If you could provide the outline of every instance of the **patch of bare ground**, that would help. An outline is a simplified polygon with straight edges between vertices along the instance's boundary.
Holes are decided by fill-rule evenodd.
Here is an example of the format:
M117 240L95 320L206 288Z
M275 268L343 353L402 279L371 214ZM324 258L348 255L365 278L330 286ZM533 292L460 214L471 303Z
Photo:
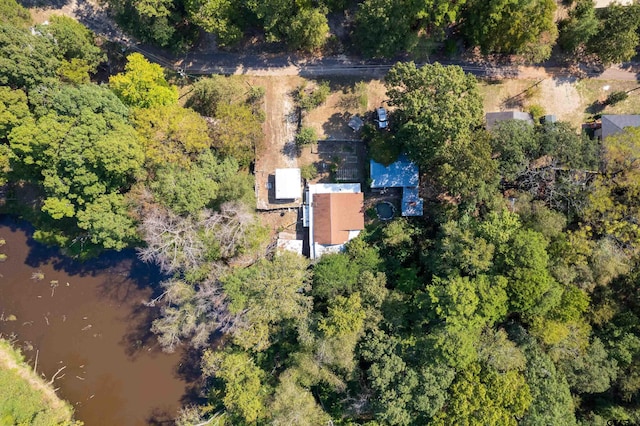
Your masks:
M258 213L261 224L270 230L270 240L274 240L279 232L285 232L296 233L296 227L298 223L298 209L294 208L285 209L276 211L266 211Z
M380 80L363 81L355 78L328 78L332 91L325 103L305 114L302 125L313 127L317 132L319 139L338 140L359 140L359 136L348 126L349 119L355 115L363 117L374 108L383 104L386 98L386 90ZM359 98L356 87L356 83L364 83L366 87L361 100ZM361 104L360 100L365 101L365 105Z

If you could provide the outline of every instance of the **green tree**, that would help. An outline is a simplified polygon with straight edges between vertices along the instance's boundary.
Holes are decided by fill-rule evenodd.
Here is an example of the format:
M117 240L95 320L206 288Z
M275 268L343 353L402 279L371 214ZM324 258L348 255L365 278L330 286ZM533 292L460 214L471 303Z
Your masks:
M176 104L178 99L178 89L174 86L170 86L165 79L163 71L160 65L150 63L145 57L138 53L133 53L127 57L127 63L125 67L125 72L110 77L109 83L111 88L125 104L133 107L144 108L148 108L156 106Z
M316 143L318 141L318 137L315 128L311 127L302 127L299 131L295 138L295 142L297 146L301 147L302 146Z
M476 223L468 216L463 216L457 221L448 221L441 225L440 229L441 235L438 240L433 255L434 259L430 263L432 270L439 275L454 275L461 274L474 276L488 271L493 265L495 246L484 238L478 235Z
M517 421L527 410L532 400L528 385L521 373L513 371L498 373L491 371L482 371L478 364L472 364L458 375L450 389L450 398L444 410L439 413L432 424L439 425L457 424L474 425L518 425Z
M557 36L557 30L554 20L556 5L554 0L469 0L462 21L462 31L469 44L480 47L484 54L493 53L513 53L522 55L531 62L541 62L549 57Z
M519 424L529 426L544 424L550 424L562 426L568 426L577 425L574 410L574 405L567 382L563 375L559 373L551 360L537 345L533 340L525 345L524 350L527 361L527 367L524 374L531 393L532 402Z
M78 85L91 83L89 74L91 69L87 62L81 59L73 58L69 61L63 61L58 71L60 79L65 82Z
M211 144L208 134L208 125L202 117L192 110L174 104L157 106L150 108L136 110L133 115L133 123L141 137L147 159L150 165L155 166L174 164L188 169L191 163L199 155L209 148Z
M355 29L354 34L358 48L361 48L364 54L371 57L391 57L398 53L412 48L412 41L419 30L425 29L429 35L438 38L442 37L444 28L458 21L458 15L465 5L466 0L453 2L445 0L430 0L417 2L408 0L397 1L383 0L367 0L359 4L355 17Z
M2 23L9 24L16 27L25 27L31 24L31 17L29 11L14 0L0 0L0 22Z
M329 29L326 15L326 11L319 9L314 9L302 8L292 19L287 29L286 34L288 43L294 48L309 51L320 48L324 45Z
M617 374L617 363L615 359L610 359L606 350L602 342L596 337L585 350L579 352L578 357L574 353L563 358L557 364L560 371L564 374L571 389L576 393L602 393L609 389L612 383L616 380Z
M538 141L535 134L534 127L525 121L519 120L508 120L499 122L491 131L490 138L491 147L493 151L498 157L500 175L509 180L515 180L528 166L531 161L537 158L539 150Z
M364 360L371 363L367 373L367 379L376 396L373 402L376 419L384 424L399 425L405 425L417 423L424 424L442 408L447 400L447 390L453 381L455 374L454 370L444 365L436 363L427 363L420 366L414 366L406 362L403 358L404 352L398 338L394 336L387 335L379 330L374 330L368 334L361 344L360 352Z
M224 386L221 399L228 414L237 421L249 424L259 421L267 417L266 402L266 394L263 382L265 381L266 375L245 352L223 352L206 350L202 360L202 368L205 376L213 376L222 381Z
M613 4L608 7L601 9L600 24L596 33L587 41L587 50L597 55L602 63L607 66L613 63L617 63L630 60L636 53L636 49L640 41L637 31L640 25L640 5L636 4L628 6L624 6L617 4Z
M222 160L217 159L213 153L206 151L188 169L177 164L170 164L158 168L155 174L155 178L149 182L149 186L159 202L179 214L196 214L205 207L216 207L227 201L239 199L245 200L252 195L253 188L246 183L246 176L238 171L239 167L236 161L230 158Z
M239 41L243 35L243 30L240 21L238 5L230 0L185 0L185 6L191 20L206 31L215 34L218 45L223 46L231 45Z
M38 27L39 31L53 38L57 55L59 59L69 62L74 59L83 61L89 68L90 72L95 72L98 65L106 60L106 56L98 46L96 46L94 41L95 35L83 25L72 18L54 15L50 19L49 24Z
M311 298L304 294L307 277L307 260L293 253L286 252L275 257L273 261L261 260L249 268L239 269L221 279L224 289L231 301L229 308L232 313L241 313L245 319L246 324L234 333L234 341L243 348L258 351L266 350L270 345L273 336L277 335L287 320L304 321L311 311Z
M640 129L627 127L623 133L607 137L604 143L604 164L603 173L597 176L591 192L588 197L588 203L584 212L583 219L591 228L591 232L596 236L612 238L623 251L628 254L637 253L637 249L640 238L638 227L633 219L638 213L640 206L637 200L640 193L640 172L637 163L640 153Z
M589 39L598 33L599 22L596 16L595 9L595 3L591 0L578 0L574 8L570 10L568 18L559 22L559 37L558 42L563 49L568 52L574 52L579 48L585 46Z
M216 118L218 120L211 130L212 144L222 156L230 157L236 159L242 167L248 167L255 159L255 151L260 148L264 137L262 130L260 119L253 112L249 106L242 104L223 104L218 106Z
M434 158L439 157L449 144L453 144L470 138L471 132L479 127L482 121L482 101L478 91L475 77L465 73L459 66L443 66L438 63L417 68L415 63L397 63L384 78L390 105L397 106L394 117L398 124L397 138L403 141L410 157L425 169L431 165Z
M511 310L528 315L542 315L560 301L551 295L557 295L559 289L557 284L548 270L548 255L546 251L547 243L542 235L530 230L521 230L515 234L509 243L510 247L503 260L509 282L507 290Z
M60 226L64 226L63 235L68 235L57 242L67 243L79 234L88 237L92 243L107 248L121 249L128 245L136 234L133 221L128 216L121 194L127 190L141 172L144 155L133 128L115 114L97 114L85 107L75 118L51 113L36 119L29 119L13 129L9 136L13 167L20 178L35 180L43 185L46 195L42 210L55 220L76 216L75 226L86 231L81 234L77 228L67 226L69 222L61 222Z
M271 402L269 408L271 415L271 423L275 426L282 426L296 424L325 424L331 419L316 402L312 393L295 382L294 375L289 371L285 371L280 377Z
M359 4L355 17L355 30L354 37L366 56L373 57L389 57L407 48L407 41L411 32L412 16L407 12L408 6L407 2L403 1L375 0L366 0Z
M197 28L188 21L184 1L160 0L146 0L142 1L126 0L112 0L108 4L120 27L137 36L141 41L152 43L178 51L189 47L197 36Z
M238 103L245 100L244 88L241 81L235 76L226 77L219 75L213 75L213 76L200 79L194 83L191 93L185 105L204 116L213 117L217 117L218 106L222 104Z
M435 166L430 174L431 178L441 192L460 200L463 204L470 204L473 208L477 204L489 201L495 197L499 181L498 164L493 158L488 136L482 132L476 132L469 141L461 140L450 144L438 159Z
M29 103L35 115L39 117L52 113L70 118L78 117L86 110L105 117L109 120L126 122L129 115L129 110L115 94L105 87L92 84L75 86L63 84L59 84L47 87L40 87L29 92Z
M0 85L5 85L14 88L23 88L28 89L53 79L60 64L55 54L55 46L49 38L32 34L25 30L6 24L0 24Z
M18 125L30 116L30 112L28 107L26 94L21 90L13 90L5 86L0 86L0 140L6 143L8 135L14 127Z

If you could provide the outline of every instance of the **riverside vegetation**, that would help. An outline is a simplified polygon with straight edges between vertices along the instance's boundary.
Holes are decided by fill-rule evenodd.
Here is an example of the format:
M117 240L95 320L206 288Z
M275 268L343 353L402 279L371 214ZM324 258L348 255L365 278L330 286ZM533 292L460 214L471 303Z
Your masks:
M187 344L199 355L201 373L200 404L183 407L177 424L236 424L445 425L603 425L611 421L640 421L640 312L637 300L639 247L640 131L632 128L601 143L561 122L530 126L517 121L503 122L490 132L484 130L482 105L475 78L456 66L396 64L384 79L392 111L389 132L366 132L373 158L390 160L405 151L424 171L421 184L426 216L372 224L340 254L325 255L314 264L294 254L266 255L268 232L256 217L250 166L261 143L259 89L249 91L234 78L215 77L198 80L183 107L178 104L178 92L160 67L133 53L122 72L111 77L108 86L91 83L91 73L103 59L89 32L74 21L60 17L30 32L27 14L12 1L4 0L0 29L0 126L2 177L14 192L26 187L37 194L35 205L12 202L8 207L34 222L37 239L63 247L71 255L83 257L101 250L137 246L142 259L156 263L169 275L152 304L160 307L152 329L167 352ZM168 10L139 25L140 30L163 31L154 22L172 21L177 3L159 2ZM398 1L382 9L372 0L359 5L390 17ZM274 7L255 14L275 32L284 24L266 19ZM435 18L420 8L407 28ZM496 7L502 2L455 2L470 8ZM534 31L528 37L512 40L538 50ZM231 2L213 2L212 6L235 16ZM480 43L491 31L471 31ZM456 11L444 10L442 19L455 19ZM310 5L309 20L319 16ZM502 3L537 5L535 1Z
M0 339L0 425L8 425L79 426L83 424L72 419L73 411L69 404L59 399L56 395L51 384L44 381L23 360L22 356L5 339Z

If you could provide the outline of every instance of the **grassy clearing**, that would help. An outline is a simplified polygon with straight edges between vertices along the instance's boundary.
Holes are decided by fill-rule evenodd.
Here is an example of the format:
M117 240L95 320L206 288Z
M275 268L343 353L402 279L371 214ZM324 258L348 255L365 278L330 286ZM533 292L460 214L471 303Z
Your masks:
M49 426L58 425L80 425L72 420L73 411L69 405L58 398L51 386L34 373L24 361L22 356L7 342L0 339L0 426L19 425Z
M589 79L585 79L576 83L576 88L582 99L584 104L585 110L598 101L604 101L610 93L617 91L629 91L639 87L638 82L628 81L613 81ZM627 99L614 105L605 107L600 113L603 114L640 114L640 89L630 93ZM587 115L592 113L586 112Z
M484 108L485 112L489 112L513 109L522 109L526 100L527 89L535 85L538 80L518 79L510 79L494 82L479 81L479 89L484 101Z

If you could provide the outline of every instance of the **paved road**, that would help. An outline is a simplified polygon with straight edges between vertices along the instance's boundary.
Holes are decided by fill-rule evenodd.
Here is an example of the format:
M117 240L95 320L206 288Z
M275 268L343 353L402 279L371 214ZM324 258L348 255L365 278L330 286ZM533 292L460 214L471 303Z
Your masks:
M297 75L308 77L339 75L350 76L383 77L394 63L383 63L376 61L359 61L344 57L327 57L319 59L308 59L292 54L268 55L251 55L222 52L214 53L188 53L180 57L173 57L156 48L139 44L129 44L130 49L142 53L151 60L165 66L193 75L219 74L270 75ZM442 61L443 64L459 65L467 72L483 78L523 78L530 79L554 77L559 78L577 78L576 73L571 73L567 69L555 66L501 66L479 65L453 61ZM580 77L588 77L606 80L640 81L640 64L626 64L622 66L614 66L603 71L595 70L582 71Z

